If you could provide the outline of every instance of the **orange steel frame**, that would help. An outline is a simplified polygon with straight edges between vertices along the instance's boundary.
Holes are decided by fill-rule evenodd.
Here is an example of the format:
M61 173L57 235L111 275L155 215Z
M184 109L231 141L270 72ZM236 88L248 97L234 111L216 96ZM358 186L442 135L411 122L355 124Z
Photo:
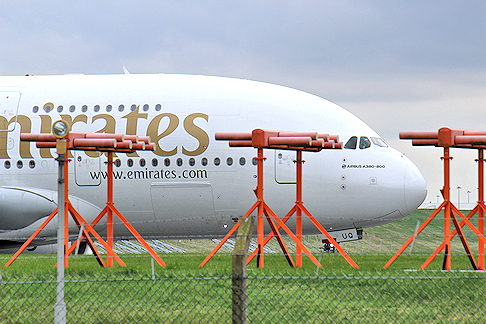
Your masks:
M126 266L116 255L113 250L113 239L114 235L113 224L113 219L115 215L123 224L151 255L161 267L166 265L161 259L136 230L118 210L114 205L113 198L113 152L107 152L107 202L105 207L90 225L92 228L102 219L105 214L107 215L107 243L110 248L107 252L107 267L113 267L113 258L121 265ZM77 241L71 247L68 253L74 251ZM86 238L89 238L85 235Z
M116 149L109 149L98 148L98 150L107 152L107 201L106 206L90 225L76 210L75 210L68 198L68 168L64 166L64 180L65 184L64 195L64 202L57 203L64 203L64 232L65 262L64 266L68 267L68 255L73 252L82 239L85 239L95 255L98 262L101 266L108 267L113 267L113 258L122 266L126 266L113 250L114 237L113 224L113 216L115 215L132 234L147 250L160 266L165 266L165 264L135 229L116 208L113 201L113 153L117 151ZM57 207L10 259L4 267L8 267L28 246L38 234L42 231L58 212ZM77 240L69 247L69 239L68 214L70 214L80 230L83 229L81 239ZM98 233L94 230L94 226L107 214L107 241L105 242ZM102 245L107 250L107 262L105 263L95 246L90 236L91 233ZM36 135L43 139L50 134L29 134L24 137L31 141L35 141ZM123 135L113 134L97 134L85 133L91 136L102 136L106 137L112 135L120 140ZM133 146L133 150L136 150L135 145L141 148L145 149L145 144L139 144L137 136ZM58 160L62 163L68 163L65 160L65 154L60 154ZM81 136L82 134L73 132L73 136ZM149 144L148 149L153 149L153 144ZM129 150L124 148L119 150L124 152ZM51 147L51 141L46 143ZM132 149L132 145L130 145L130 151ZM43 142L41 145L47 145Z
M338 251L352 267L359 268L358 266L331 236L324 228L303 205L302 196L302 169L304 161L302 158L302 151L297 149L296 154L296 201L293 207L282 220L284 224L294 213L296 216L296 238L302 243L302 214L305 214L314 225L336 248ZM296 267L302 267L302 248L298 244L296 247ZM262 245L266 245L274 235L273 231L267 235ZM251 262L258 252L258 250L254 250L247 260L247 264ZM277 230L281 227L278 225Z
M59 217L64 217L64 235L65 257L65 262L64 266L68 268L68 256L74 249L77 241L73 244L74 248L69 251L69 234L68 225L69 213L77 225L80 230L83 225L83 234L86 238L88 244L94 253L99 264L106 267L106 265L94 244L92 240L88 234L91 233L103 246L106 250L114 253L111 246L107 244L93 228L73 207L68 197L68 190L69 192L68 183L69 183L68 168L64 167L64 179L65 183L64 190L64 202L58 202L64 204L64 215ZM10 266L15 260L28 246L54 217L59 212L57 207L49 216L9 260L4 267ZM124 263L116 256L117 259L124 265ZM62 162L67 164L69 160Z
M484 151L482 147L475 147L474 144L483 144L466 137L472 133L477 133L477 131L462 131L443 128L435 135L430 135L434 132L422 132L422 137L414 137L409 133L403 136L400 134L401 139L410 139L417 138L413 144L418 146L423 145L429 145L442 146L444 149L444 156L440 158L444 161L444 186L441 191L444 201L427 219L419 228L405 243L385 265L384 269L388 268L422 231L440 211L444 210L444 240L441 244L424 263L420 268L422 270L426 268L442 250L445 250L443 266L443 270L451 270L451 239L458 233L468 257L474 270L485 270L484 248L486 241L484 234L484 213L486 210L486 206L484 202ZM469 148L478 148L478 181L478 202L474 209L465 217L450 200L450 161L452 158L450 155L450 147ZM463 225L467 225L478 237L478 263L475 259L462 230ZM478 228L476 229L469 220L478 212ZM448 137L455 132L458 134L452 136L453 140L443 138ZM451 220L456 230L451 231Z
M477 212L478 216L478 226L477 230L479 233L478 237L484 236L484 213L486 210L486 206L484 202L484 149L478 149L478 159L476 160L478 163L478 200L474 209L469 212L467 216L464 216L460 211L456 211L461 215L462 220L459 224L460 229L467 224L465 220L470 220ZM485 270L485 260L484 253L485 241L481 239L478 239L478 261L475 270ZM423 264L420 269L425 269L433 260L445 247L445 242L443 242L431 255ZM451 234L451 239L459 232L455 229Z
M302 200L302 165L304 162L302 159L302 149L290 148L297 151L296 167L297 171L296 184L296 191L297 199L294 206L283 220L276 215L264 201L263 192L263 163L265 159L263 156L263 147L257 147L257 188L255 191L257 197L257 201L245 214L242 219L250 216L250 214L257 208L257 247L247 259L247 263L251 262L256 255L257 257L257 267L264 267L264 252L263 248L273 236L275 236L290 266L295 267L302 267L302 251L306 254L316 266L322 266L317 260L302 243L302 213L304 213L319 230L339 251L352 267L359 268L356 264L303 205ZM296 244L296 262L294 262L279 233L279 228L283 228ZM203 261L200 265L200 267L204 266L212 257L237 230L241 222L241 219L226 235L212 251ZM294 214L296 214L296 234L294 234L284 223ZM252 135L234 133L220 139L235 139L244 141L249 139L246 137ZM265 216L271 228L270 234L264 239L264 216ZM279 138L279 146L283 142L298 142L303 141L294 139L288 140ZM250 146L251 144L245 143L244 145L237 144L233 146ZM258 136L253 136L253 147L257 141L254 139ZM257 131L266 132L260 130L254 130L253 135ZM271 148L267 141L267 148ZM278 141L274 137L272 141ZM290 135L294 135L297 133L292 133ZM258 142L260 146L264 145Z
M320 265L319 263L302 244L297 238L275 213L271 210L269 206L265 203L263 195L263 163L265 159L263 156L263 148L258 148L257 163L257 186L256 190L257 201L245 214L242 219L250 216L250 214L257 208L257 248L256 250L258 255L257 264L258 267L264 267L264 255L263 251L264 243L264 216L265 216L270 226L278 241L287 260L291 266L295 266L295 264L291 257L289 252L279 233L275 222L281 226L294 241L296 245L301 247L305 252L316 264ZM227 234L204 260L200 265L200 267L204 266L212 257L236 231L241 223L241 218L238 222Z

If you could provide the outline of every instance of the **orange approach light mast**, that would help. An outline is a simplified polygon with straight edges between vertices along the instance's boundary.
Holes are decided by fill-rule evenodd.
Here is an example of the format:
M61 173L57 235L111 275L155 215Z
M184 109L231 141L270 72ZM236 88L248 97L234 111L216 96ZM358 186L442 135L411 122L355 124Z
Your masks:
M257 149L257 187L255 191L257 201L242 218L248 217L257 209L256 227L257 231L257 247L246 261L248 263L257 255L257 266L261 268L264 264L264 247L274 235L290 265L300 267L302 266L302 251L306 254L316 266L322 266L302 243L302 214L306 215L319 230L337 249L341 255L355 268L359 268L356 264L303 205L302 200L302 157L302 151L318 152L324 149L342 149L342 143L338 141L338 136L332 136L315 132L284 132L256 129L251 132L243 133L216 133L215 140L228 140L230 147L253 147ZM270 149L293 150L297 152L297 174L296 185L297 197L295 205L282 221L264 201L263 192L263 163L265 159L263 152L263 148ZM204 266L212 257L236 231L241 222L241 218L199 266ZM279 231L281 227L292 239L296 245L296 263L292 258L282 239ZM293 214L296 214L296 234L292 233L285 223ZM271 230L270 234L264 239L264 217L266 218Z
M113 217L117 216L132 234L148 251L161 267L166 265L135 229L114 206L113 197L113 153L132 153L138 150L154 150L154 143L150 143L150 138L133 135L99 133L69 132L62 139L52 134L40 134L22 133L20 137L22 141L35 141L38 148L56 148L59 156L60 169L69 160L65 159L66 152L70 150L79 150L105 152L107 156L107 199L106 206L90 225L74 208L69 200L68 193L68 168L64 166L64 201L59 201L57 205L63 204L63 208L56 208L50 215L12 257L4 267L8 267L58 213L62 209L64 215L58 215L64 218L64 266L68 268L68 255L73 252L84 237L92 250L101 266L112 267L114 258L122 267L126 265L116 254L113 249ZM74 221L82 233L82 237L78 239L69 247L68 213L72 215ZM107 240L106 243L94 229L94 226L107 214ZM96 248L90 235L95 237L107 251L107 259L106 264Z
M444 156L440 158L444 161L444 186L441 191L444 201L427 219L386 264L384 268L389 267L408 246L412 242L414 237L420 234L423 230L440 211L444 210L444 239L442 243L419 269L425 269L442 250L445 250L443 266L443 270L451 270L451 239L458 234L474 270L485 270L484 248L486 241L484 234L484 214L486 210L486 206L484 202L484 150L486 147L486 131L465 130L445 128L442 128L437 131L414 131L400 132L400 139L405 139L412 140L412 146L428 146L443 147L444 151ZM450 155L450 148L455 148L478 149L478 155L478 202L474 209L465 217L451 201L450 196L450 161L452 158ZM478 261L477 264L462 230L465 224L478 236ZM478 212L478 228L476 229L469 220ZM451 219L455 228L451 233Z

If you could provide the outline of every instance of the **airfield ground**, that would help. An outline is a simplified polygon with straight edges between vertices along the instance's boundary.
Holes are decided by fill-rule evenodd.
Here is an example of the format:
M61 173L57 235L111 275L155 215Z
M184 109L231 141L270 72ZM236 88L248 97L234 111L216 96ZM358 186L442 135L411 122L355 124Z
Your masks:
M453 239L452 268L457 271L440 271L444 255L439 255L426 271L416 271L442 240L442 221L441 215L418 237L411 255L407 251L386 271L381 268L414 231L418 220L424 221L431 212L426 210L419 210L404 219L378 227L365 229L363 241L346 243L345 248L361 269L355 270L337 253L321 253L317 246L320 236L306 236L304 241L323 265L318 273L315 265L305 256L302 269L291 269L281 253L265 254L265 269L257 269L254 261L248 267L248 322L274 323L278 322L297 323L309 322L324 323L391 323L425 322L430 323L484 323L484 285L486 273L473 271L458 238ZM167 265L164 269L156 265L153 275L149 254L120 254L127 267L100 268L92 255L70 257L70 264L66 272L66 298L68 322L105 323L128 323L139 322L216 323L231 322L231 255L229 250L219 252L202 270L198 265L215 245L211 240L175 240L166 242L186 251L182 253L159 254ZM21 255L8 269L0 268L0 323L52 322L56 283L55 255L32 255ZM471 245L477 252L477 240L470 230L465 230ZM1 254L0 263L5 264L10 256Z
M380 226L364 229L363 240L341 244L347 252L360 267L364 271L380 271L384 265L410 236L414 233L418 219L421 223L431 214L432 210L418 210L401 220ZM410 269L418 269L428 257L443 240L443 217L440 213L416 239L411 255L409 248L400 256L390 268L395 270ZM215 243L207 238L200 240L163 240L171 245L184 250L187 253L175 253L159 254L167 265L166 270L199 270L199 265L205 257L214 247ZM56 261L56 255L34 255L21 255L8 269L2 269L2 273L7 274L13 272L36 272L40 271L47 273L55 270L52 266ZM317 259L321 258L323 267L318 271L339 271L352 269L338 253L321 253L320 235L310 235L304 237L303 241ZM123 271L137 270L142 271L151 271L150 255L146 254L124 254L120 256L128 266ZM458 236L452 240L452 269L468 270L472 269ZM84 256L70 257L69 271L88 271L101 270L93 256ZM203 269L231 270L231 250L223 247ZM280 270L289 268L286 260L280 252L265 254L265 269ZM464 232L474 253L477 254L477 238L469 228L465 228ZM442 267L443 254L439 254L429 268L438 270ZM316 266L305 256L303 269L315 271ZM268 246L272 251L280 251L277 243L273 239ZM6 263L10 257L9 255L0 255L0 263ZM295 248L290 239L286 238L287 244L291 250ZM254 261L249 265L249 269L256 268ZM123 269L115 264L114 269ZM473 218L472 223L477 224Z

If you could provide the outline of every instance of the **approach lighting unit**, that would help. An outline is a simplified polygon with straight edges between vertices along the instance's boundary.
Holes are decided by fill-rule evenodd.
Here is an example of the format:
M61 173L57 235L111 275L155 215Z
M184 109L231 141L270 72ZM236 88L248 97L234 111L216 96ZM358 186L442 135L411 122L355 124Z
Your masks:
M70 130L70 126L69 125L66 121L62 120L55 121L52 127L52 132L56 137L60 139L64 138L68 134Z

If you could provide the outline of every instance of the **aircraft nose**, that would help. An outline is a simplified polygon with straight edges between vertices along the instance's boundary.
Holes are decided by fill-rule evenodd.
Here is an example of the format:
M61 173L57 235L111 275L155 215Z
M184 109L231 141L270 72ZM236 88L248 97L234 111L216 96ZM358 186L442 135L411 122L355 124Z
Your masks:
M425 179L421 173L415 165L410 161L409 162L406 169L404 183L404 187L405 205L407 213L405 214L409 214L416 210L422 203L425 200L427 192L427 187Z

